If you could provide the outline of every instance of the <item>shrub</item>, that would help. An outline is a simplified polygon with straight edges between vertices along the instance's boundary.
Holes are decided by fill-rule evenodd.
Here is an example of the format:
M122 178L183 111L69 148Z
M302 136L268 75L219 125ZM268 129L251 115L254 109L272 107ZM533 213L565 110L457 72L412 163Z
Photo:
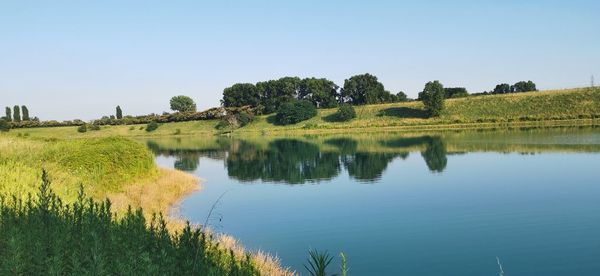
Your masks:
M339 121L349 121L355 118L356 118L356 112L353 106L349 104L342 104L336 113L336 119Z
M176 131L172 134L177 135L181 134L181 129L176 129Z
M93 125L90 125L90 130L94 131L98 131L100 130L100 126L95 124L91 124Z
M83 133L87 132L87 125L85 124L82 125L77 128L77 130L79 133Z
M4 119L0 119L0 131L4 132L9 131L10 127L9 123Z
M317 115L317 111L315 106L311 102L304 100L294 100L285 103L280 107L276 115L276 120L278 124L285 125L294 124L302 121L307 120Z
M438 80L432 82L428 82L425 86L423 92L421 92L421 97L426 110L430 116L435 117L440 115L444 107L444 100L445 94L443 86Z
M159 126L159 124L155 121L153 121L149 123L146 127L146 131L149 132L155 131Z

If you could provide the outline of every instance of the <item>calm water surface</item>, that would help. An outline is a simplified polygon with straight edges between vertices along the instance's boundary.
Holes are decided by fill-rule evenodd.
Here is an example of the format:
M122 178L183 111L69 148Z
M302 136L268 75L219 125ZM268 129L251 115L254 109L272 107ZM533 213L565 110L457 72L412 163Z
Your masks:
M191 172L204 179L203 189L183 200L180 214L194 223L208 224L213 228L238 238L248 249L269 251L282 259L283 264L305 274L304 266L309 248L326 250L335 255L344 251L348 258L351 275L499 275L498 256L507 275L600 275L600 128L562 128L539 130L483 131L418 134L377 134L238 139L224 138L173 138L145 141L155 153L159 164ZM212 216L207 219L211 205L224 193ZM335 272L339 263L334 263L331 272Z

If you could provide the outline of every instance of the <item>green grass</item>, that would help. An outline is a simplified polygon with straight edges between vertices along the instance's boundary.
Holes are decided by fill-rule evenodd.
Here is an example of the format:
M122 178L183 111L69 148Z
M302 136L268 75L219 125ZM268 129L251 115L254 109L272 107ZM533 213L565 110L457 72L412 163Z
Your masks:
M68 140L46 140L31 138L17 138L0 135L0 193L23 197L30 193L34 192L39 183L41 169L44 168L49 171L55 181L61 184L54 188L60 196L69 201L75 199L80 185L84 186L89 193L100 196L108 192L119 191L123 185L156 177L157 171L152 154L143 144L123 138L103 138Z
M450 99L446 101L446 107L439 118L426 118L422 103L416 102L356 106L357 118L348 122L338 122L331 119L337 108L319 110L317 116L311 119L294 125L280 126L273 124L273 115L256 116L254 121L248 125L235 131L234 135L278 135L289 133L356 132L386 130L407 130L481 128L492 127L500 125L527 126L550 125L588 125L598 121L600 117L600 88L580 88L576 89L554 90L504 95L495 95ZM221 133L216 127L218 120L183 122L162 124L155 131L149 132L144 130L145 125L135 126L104 126L98 131L89 131L85 133L78 133L75 127L16 129L10 131L8 135L22 135L49 138L82 138L116 136L143 137L206 135L213 135Z

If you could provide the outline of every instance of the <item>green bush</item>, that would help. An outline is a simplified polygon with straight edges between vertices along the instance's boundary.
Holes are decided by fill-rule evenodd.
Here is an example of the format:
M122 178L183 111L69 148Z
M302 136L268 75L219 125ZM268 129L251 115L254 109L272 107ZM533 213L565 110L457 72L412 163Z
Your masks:
M87 125L85 124L82 125L77 128L77 130L79 133L83 133L87 132Z
M344 104L339 107L339 108L335 115L337 120L340 121L349 121L355 118L356 118L356 112L353 106L349 104Z
M304 100L294 100L285 103L280 107L276 115L276 121L278 124L285 125L294 124L303 121L307 120L317 115L317 111L315 106L311 102Z
M93 131L99 131L101 129L99 125L93 124L91 124L89 129Z
M10 128L10 124L4 119L0 119L0 131L3 132L9 131Z
M153 121L149 123L146 127L146 131L149 132L155 131L159 126L159 124L157 122Z

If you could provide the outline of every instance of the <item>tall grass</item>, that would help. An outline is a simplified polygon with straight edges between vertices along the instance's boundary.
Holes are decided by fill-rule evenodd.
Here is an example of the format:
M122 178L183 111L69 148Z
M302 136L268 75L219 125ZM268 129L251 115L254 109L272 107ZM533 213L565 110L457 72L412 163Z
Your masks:
M211 237L199 229L194 229L188 225L174 235L170 234L162 217L154 217L149 223L145 218L141 209L127 211L123 218L117 219L111 211L111 202L107 200L99 202L85 196L82 187L76 200L71 204L65 204L51 189L47 174L43 171L41 184L35 198L20 199L16 197L0 197L0 274L5 275L255 275L259 274L249 255L242 259L236 258L233 251L224 250L212 241Z

